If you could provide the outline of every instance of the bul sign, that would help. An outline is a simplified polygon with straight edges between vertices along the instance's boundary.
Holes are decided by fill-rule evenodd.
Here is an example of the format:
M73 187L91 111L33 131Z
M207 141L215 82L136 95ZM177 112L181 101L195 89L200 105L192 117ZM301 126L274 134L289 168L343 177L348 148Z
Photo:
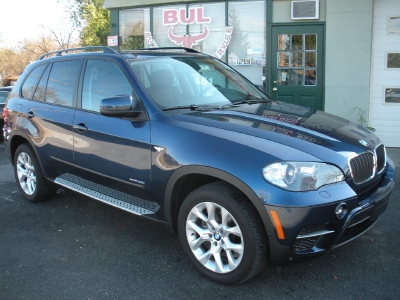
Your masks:
M196 23L197 24L206 24L211 23L211 18L207 17L204 17L204 7L199 7L195 8L190 8L188 12L188 17L185 8L177 10L178 9L167 9L163 10L163 26L170 26L175 25L179 23L184 25Z
M175 43L177 45L182 45L182 46L187 48L191 48L195 45L197 45L199 41L204 40L207 36L208 38L208 27L204 25L204 30L201 34L193 36L187 35L181 36L177 36L172 33L172 31L173 27L171 26L168 31L168 35L169 39Z
M191 48L196 45L201 41L206 39L209 35L209 29L207 25L212 23L211 17L207 17L204 11L204 7L187 8L183 8L177 9L171 8L163 10L163 26L168 26L167 35L170 40L177 45L182 47ZM178 24L182 25L199 24L203 24L202 28L203 30L200 34L194 35L182 35L180 36L173 33L173 26ZM223 39L218 49L213 55L214 57L221 58L225 53L230 42L233 29L232 27L226 27L225 30ZM151 32L145 32L146 40L149 46L153 47L158 46L152 37Z
M184 47L191 48L195 45L197 45L199 41L203 40L208 37L208 27L204 25L204 31L198 35L190 35L178 36L173 33L173 25L180 24L187 25L196 23L197 24L207 24L211 23L211 18L207 17L204 17L204 7L199 7L195 8L191 8L187 11L185 8L179 9L167 9L163 10L163 26L170 26L168 30L168 36L171 41L173 41L176 45L180 45Z

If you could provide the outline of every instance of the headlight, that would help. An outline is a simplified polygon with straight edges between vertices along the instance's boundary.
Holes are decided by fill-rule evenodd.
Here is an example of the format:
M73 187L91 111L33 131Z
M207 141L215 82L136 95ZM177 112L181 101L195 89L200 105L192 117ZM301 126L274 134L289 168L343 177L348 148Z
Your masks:
M290 191L305 191L316 190L322 186L342 181L344 180L344 176L340 169L334 166L325 163L307 162L279 162L277 163L273 163L266 166L262 169L262 174L265 180L274 185Z

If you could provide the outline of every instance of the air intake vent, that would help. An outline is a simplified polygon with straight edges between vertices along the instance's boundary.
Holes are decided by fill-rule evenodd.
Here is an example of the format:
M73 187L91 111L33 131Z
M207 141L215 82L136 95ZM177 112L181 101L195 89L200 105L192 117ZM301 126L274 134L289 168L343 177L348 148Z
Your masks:
M291 20L296 20L319 19L319 0L315 0L313 1L292 1L291 4Z

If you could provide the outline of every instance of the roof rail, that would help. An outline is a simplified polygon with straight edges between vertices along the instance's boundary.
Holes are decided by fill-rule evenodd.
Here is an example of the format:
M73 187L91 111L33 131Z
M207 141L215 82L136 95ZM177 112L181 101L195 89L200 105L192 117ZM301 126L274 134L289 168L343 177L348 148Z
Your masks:
M140 50L185 50L186 52L193 53L202 53L198 51L190 48L182 47L158 47L156 48L149 48L137 49Z
M60 56L65 52L66 54L71 51L80 51L84 52L84 51L97 49L98 50L102 50L104 54L105 53L112 54L116 54L117 52L110 48L105 46L90 46L86 47L72 48L67 49L63 49L51 52L46 53L40 56L37 60L41 60L46 57L49 56L53 55L56 56Z

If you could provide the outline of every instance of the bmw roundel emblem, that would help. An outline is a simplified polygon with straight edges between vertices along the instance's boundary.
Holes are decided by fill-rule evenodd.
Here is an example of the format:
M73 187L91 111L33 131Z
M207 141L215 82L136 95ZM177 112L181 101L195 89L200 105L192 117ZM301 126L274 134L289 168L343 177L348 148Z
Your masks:
M359 141L361 145L362 144L363 146L367 146L365 147L369 146L368 142L367 142L364 140L360 139Z

